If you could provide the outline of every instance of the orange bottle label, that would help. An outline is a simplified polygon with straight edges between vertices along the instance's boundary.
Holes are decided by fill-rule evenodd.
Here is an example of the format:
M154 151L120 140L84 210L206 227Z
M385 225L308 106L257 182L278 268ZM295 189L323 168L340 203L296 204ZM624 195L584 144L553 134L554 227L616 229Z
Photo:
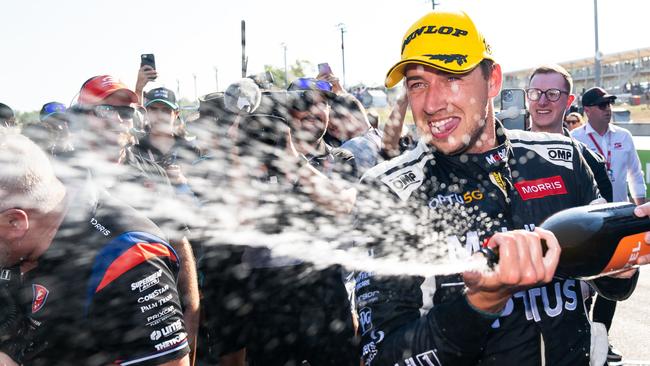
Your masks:
M633 235L627 236L621 239L610 261L601 273L606 273L611 271L620 269L634 265L638 257L650 254L650 244L645 242L645 232Z

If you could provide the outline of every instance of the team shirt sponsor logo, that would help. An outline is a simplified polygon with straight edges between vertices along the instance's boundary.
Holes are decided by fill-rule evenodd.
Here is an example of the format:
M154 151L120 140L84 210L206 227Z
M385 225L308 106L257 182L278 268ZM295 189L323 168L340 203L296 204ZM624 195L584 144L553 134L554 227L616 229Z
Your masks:
M613 144L614 148L614 149L618 149L619 150L623 148L623 146L622 142L616 142Z
M357 305L361 307L371 304L377 301L379 297L379 291L369 291L371 292L364 293L358 296L357 297Z
M142 292L159 283L160 279L162 275L162 268L154 273L148 276L141 280L131 283L131 290L134 291L137 289Z
M169 290L169 285L166 285L161 288L159 288L144 296L138 298L137 303L142 303L147 302L153 299L155 299L160 295L164 293Z
M572 150L567 148L549 148L548 151L548 155L551 160L556 161L572 162L572 158L573 154Z
M395 178L390 181L390 185L397 190L404 190L410 186L422 182L419 180L414 172L410 170L401 174Z
M32 284L33 294L32 309L32 313L35 313L41 310L45 304L49 294L49 290L43 286L39 284Z
M176 332L183 329L182 321L179 319L174 322L158 330L154 330L150 335L150 340L157 341L163 337L167 337Z
M90 219L90 223L94 228L105 236L109 236L111 233L105 226L101 225L95 217L94 217Z
M492 165L506 160L507 158L507 152L506 148L503 148L485 157L487 163Z
M410 357L404 360L404 366L442 366L434 350L430 350L419 354L413 357Z
M164 308L155 314L152 315L147 317L147 326L153 326L158 324L167 319L174 314L175 307L173 305Z
M428 208L434 209L443 206L451 206L455 204L465 205L473 202L482 200L484 197L483 193L479 189L471 191L465 192L461 195L462 194L453 193L446 195L439 194L431 198L428 203Z
M556 176L527 181L522 181L515 184L516 188L523 200L536 199L554 195L561 195L567 193L566 186L561 176Z
M362 308L359 312L359 320L361 328L362 334L363 335L372 330L373 326L372 321L372 312L370 308L366 307Z
M507 197L507 188L506 183L501 173L497 172L491 172L489 176L491 182L498 187L505 197Z
M11 274L10 270L5 269L1 269L3 270L0 270L0 280L2 280L9 281L11 278Z
M179 344L186 340L187 336L186 332L182 332L177 335L173 338L157 344L153 346L157 351L161 351L170 348Z
M163 298L151 303L141 306L140 309L141 313L142 313L158 308L158 307L163 305L168 302L173 298L173 294L169 294Z

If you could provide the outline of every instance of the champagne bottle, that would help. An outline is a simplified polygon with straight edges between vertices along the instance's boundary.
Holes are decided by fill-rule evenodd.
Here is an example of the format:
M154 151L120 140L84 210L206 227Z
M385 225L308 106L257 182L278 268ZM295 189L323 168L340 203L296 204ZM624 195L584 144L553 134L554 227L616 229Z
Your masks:
M645 242L645 232L650 231L650 217L636 217L633 212L636 205L628 203L609 203L577 207L561 211L547 218L540 226L554 233L562 249L556 275L561 277L584 278L595 278L633 267L636 260L639 256L650 254L650 243Z

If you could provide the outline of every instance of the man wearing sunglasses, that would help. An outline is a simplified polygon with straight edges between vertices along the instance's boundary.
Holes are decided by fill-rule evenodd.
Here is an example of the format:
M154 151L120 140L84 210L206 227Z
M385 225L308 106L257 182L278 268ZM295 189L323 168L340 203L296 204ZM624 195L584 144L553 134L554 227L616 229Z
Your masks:
M364 272L357 275L356 295L364 362L375 366L392 365L541 365L574 365L605 364L606 342L592 343L589 320L584 311L580 280L554 277L560 253L559 245L553 233L536 227L548 216L560 210L589 203L600 198L591 173L573 140L557 134L542 134L516 130L505 130L495 118L493 101L500 91L502 79L501 67L494 61L490 47L466 13L434 11L417 20L403 36L401 59L387 72L386 87L392 87L404 79L410 107L421 139L415 148L366 172L362 181L370 183L358 198L359 231L375 233L373 251L377 257L384 252L409 258L436 254L455 263L464 262L474 253L488 247L499 251L499 265L488 271L468 271L452 276L395 276ZM391 194L395 201L373 196L377 189ZM403 220L385 220L397 213L405 216ZM557 98L558 92L546 92L544 97ZM598 352L590 353L592 345Z
M585 144L593 151L597 152L605 157L608 174L613 186L613 202L628 202L628 189L633 201L637 204L645 203L646 191L645 179L632 137L628 130L611 124L612 112L611 107L616 99L616 95L610 95L603 88L595 87L586 91L582 98L582 104L588 120L586 124L571 133L574 138Z

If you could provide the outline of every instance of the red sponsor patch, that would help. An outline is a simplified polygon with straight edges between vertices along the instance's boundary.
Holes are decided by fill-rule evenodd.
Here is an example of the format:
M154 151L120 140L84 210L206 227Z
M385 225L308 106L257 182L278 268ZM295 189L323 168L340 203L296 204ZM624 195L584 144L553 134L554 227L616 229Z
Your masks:
M614 148L617 149L622 149L623 145L621 142L615 142L614 144Z
M37 284L32 284L33 292L32 313L35 313L42 309L47 299L49 292L44 286Z
M522 181L514 184L516 188L523 200L536 199L547 196L565 194L567 193L566 186L561 176L556 176L527 181Z

